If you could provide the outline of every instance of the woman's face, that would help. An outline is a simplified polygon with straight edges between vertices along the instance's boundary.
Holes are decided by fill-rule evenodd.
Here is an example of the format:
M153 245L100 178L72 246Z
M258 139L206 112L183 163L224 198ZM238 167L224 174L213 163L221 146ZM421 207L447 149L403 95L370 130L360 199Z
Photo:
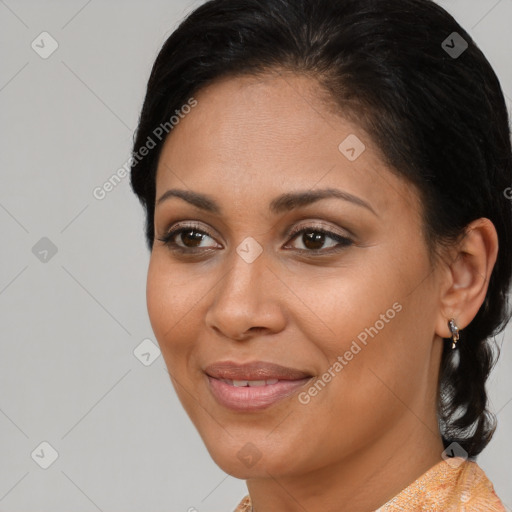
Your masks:
M216 82L195 95L198 104L174 127L161 153L157 174L154 245L148 270L147 301L150 320L178 396L217 464L228 473L243 478L299 474L343 463L358 455L387 456L412 435L428 437L438 430L435 414L436 387L442 340L434 333L439 314L440 273L431 266L421 227L420 208L415 189L387 169L369 135L318 100L319 86L310 78L289 74L231 78ZM213 365L229 362L236 366L261 361L295 369L286 375L263 366L258 373L238 368L238 373L216 373ZM168 245L158 239L177 227L185 230L168 238ZM171 189L177 191L158 203L158 199Z

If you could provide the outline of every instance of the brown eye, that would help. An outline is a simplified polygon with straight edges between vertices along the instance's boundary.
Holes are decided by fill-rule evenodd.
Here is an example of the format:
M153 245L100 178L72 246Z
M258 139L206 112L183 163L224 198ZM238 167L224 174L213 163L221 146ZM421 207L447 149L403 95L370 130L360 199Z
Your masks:
M188 230L183 230L179 233L176 234L180 235L178 237L183 243L185 247L199 247L205 235L205 234L194 229L186 229Z
M208 233L193 226L181 226L171 230L162 237L157 239L161 241L172 250L186 252L187 250L191 251L205 249L209 249L220 246L216 243L212 245L204 245L203 242L209 238L213 239Z
M309 232L304 232L302 235L302 241L307 249L318 250L322 248L325 242L326 236L324 233L311 231Z
M313 252L330 252L330 250L337 250L341 248L353 245L353 241L347 237L342 236L336 233L328 231L323 229L311 227L307 227L293 233L292 240L297 240L302 243L303 247L294 247L299 250Z

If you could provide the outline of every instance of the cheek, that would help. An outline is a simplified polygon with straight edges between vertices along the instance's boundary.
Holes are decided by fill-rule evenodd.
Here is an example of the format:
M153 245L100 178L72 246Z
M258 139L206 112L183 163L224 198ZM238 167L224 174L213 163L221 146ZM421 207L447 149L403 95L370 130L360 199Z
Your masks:
M146 302L151 325L169 369L177 362L182 360L182 356L191 350L194 344L184 341L194 339L194 331L200 324L191 318L196 316L200 308L200 299L204 292L204 286L198 286L198 280L188 277L184 280L184 274L167 263L165 257L153 252L149 265L146 288Z
M393 272L384 268L382 264L383 258L377 258L373 261L361 252L360 261L356 264L330 270L319 277L318 273L314 276L309 272L304 272L293 279L295 289L300 290L301 305L297 301L297 308L301 307L304 313L300 315L296 309L294 319L308 319L300 327L311 341L316 339L320 349L327 355L330 362L350 348L351 342L359 337L362 342L370 336L366 330L372 328L377 321L378 332L389 330L388 326L399 315L396 310L400 305L393 306L403 294ZM380 318L384 314L384 321Z
M362 439L371 434L372 429L382 428L409 410L421 415L421 408L424 402L424 396L430 382L436 379L435 369L432 365L431 340L427 334L422 336L418 333L428 333L427 323L433 319L428 310L422 312L423 318L419 318L415 298L402 299L394 303L397 308L385 309L389 305L384 300L380 309L375 309L369 303L365 311L372 314L361 313L357 321L351 323L351 334L330 354L329 361L335 361L339 354L342 358L341 369L328 385L332 387L332 392L326 393L323 409L333 411L339 420L337 424L342 425L357 438Z
M393 411L399 402L393 392L407 401L424 386L428 377L430 354L432 340L430 334L436 314L435 294L428 278L430 268L424 254L419 253L413 264L408 257L402 259L386 257L376 251L377 258L374 262L369 260L355 269L338 269L338 276L317 283L309 297L309 303L322 321L317 323L318 328L313 328L309 322L300 326L322 355L325 367L320 369L333 393L321 391L322 397L317 402L318 406L325 400L325 407L332 411L358 411L358 417L369 414L368 419L375 415L376 409ZM302 290L312 290L311 283L308 289L305 277Z
M169 293L169 289L167 281L161 265L153 252L150 262L148 270L146 288L146 300L148 313L153 331L159 343L162 345L164 332L172 325L169 321L168 313L173 311L172 297Z

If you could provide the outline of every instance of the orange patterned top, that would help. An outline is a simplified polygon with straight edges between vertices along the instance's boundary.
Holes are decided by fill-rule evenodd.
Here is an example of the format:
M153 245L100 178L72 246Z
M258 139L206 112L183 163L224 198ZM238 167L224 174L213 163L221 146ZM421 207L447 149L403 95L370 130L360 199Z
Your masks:
M503 504L497 496L491 483L476 462L466 460L459 457L455 457L446 461L441 461L431 468L397 495L379 508L374 512L506 512ZM234 512L253 512L250 498L248 494L240 503Z

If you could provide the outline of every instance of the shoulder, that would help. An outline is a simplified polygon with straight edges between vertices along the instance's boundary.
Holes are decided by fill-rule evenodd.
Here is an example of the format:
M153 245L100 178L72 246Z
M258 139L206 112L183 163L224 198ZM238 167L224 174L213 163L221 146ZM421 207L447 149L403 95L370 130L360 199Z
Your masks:
M434 466L409 486L375 512L400 512L413 509L419 511L452 512L506 512L505 507L496 494L492 485L485 473L476 462L457 457L448 461L442 461Z
M496 494L493 485L486 475L482 468L475 461L466 461L459 475L455 488L457 490L456 495L461 506L460 510L466 512L478 512L484 510L491 512L505 512L504 506Z

